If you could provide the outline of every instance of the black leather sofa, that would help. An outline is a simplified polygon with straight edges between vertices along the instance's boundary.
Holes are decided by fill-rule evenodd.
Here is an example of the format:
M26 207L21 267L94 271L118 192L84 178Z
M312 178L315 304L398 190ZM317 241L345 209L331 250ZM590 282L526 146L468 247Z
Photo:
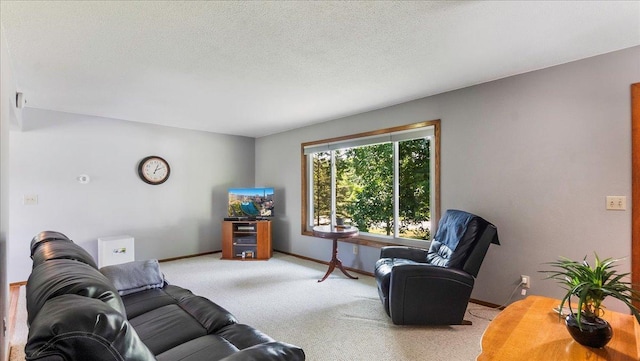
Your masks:
M31 242L32 271L27 284L27 305L29 329L28 341L25 348L26 360L68 361L77 360L97 361L108 360L128 361L147 360L169 361L242 360L288 360L295 361L306 359L301 348L275 340L250 326L239 323L233 315L220 306L181 287L164 283L160 287L140 291L121 296L109 278L99 271L93 258L86 251L59 232L46 231L37 235Z

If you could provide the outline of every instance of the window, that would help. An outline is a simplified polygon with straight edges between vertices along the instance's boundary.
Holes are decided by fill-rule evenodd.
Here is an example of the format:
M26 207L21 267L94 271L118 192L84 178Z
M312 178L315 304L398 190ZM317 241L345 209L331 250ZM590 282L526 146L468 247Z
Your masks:
M419 245L430 238L439 214L439 120L371 132L302 144L303 174L302 231L307 234L314 225L329 224L338 217L358 227L362 239L385 244L398 244Z

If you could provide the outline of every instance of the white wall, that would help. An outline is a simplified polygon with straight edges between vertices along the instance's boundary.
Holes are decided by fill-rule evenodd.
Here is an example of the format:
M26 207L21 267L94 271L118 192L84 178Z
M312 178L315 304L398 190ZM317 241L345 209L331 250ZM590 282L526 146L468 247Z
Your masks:
M274 185L285 199L278 202L281 216L274 228L274 248L325 261L331 258L331 244L325 240L301 235L300 224L301 185L300 143L433 119L442 119L441 198L442 210L453 208L468 210L484 217L497 226L502 246L490 247L471 297L496 304L505 303L523 273L532 276L532 293L558 297L563 291L537 271L545 269L543 263L554 260L560 255L578 259L596 252L603 257L631 257L631 179L630 84L640 81L640 46L621 51L421 99L403 104L258 139L256 143L256 182ZM349 244L341 244L339 252L344 265L372 272L380 249L361 246L358 257L353 255ZM605 211L605 195L625 195L629 211ZM631 266L627 260L619 269L629 271Z
M221 222L227 211L227 188L238 186L252 186L254 181L254 139L187 130L81 115L25 108L23 115L23 130L11 132L10 165L11 172L9 254L9 281L14 282L26 280L30 272L29 244L33 236L44 230L59 230L84 247L97 259L97 237L127 234L135 238L136 259L167 258L221 250ZM160 155L171 164L171 176L165 184L154 186L142 182L137 175L137 163L147 155ZM38 205L23 205L23 195L38 195ZM91 176L91 183L83 185L75 179L80 173Z
M7 44L2 27L0 25L0 139L0 316L0 361L4 361L8 359L8 343L9 339L3 330L2 320L8 320L8 310L9 306L8 297L7 258L7 236L9 225L9 211L8 207L9 183L9 129L12 122L12 118L15 118L15 104L12 100L16 90L12 74L11 63L8 52Z

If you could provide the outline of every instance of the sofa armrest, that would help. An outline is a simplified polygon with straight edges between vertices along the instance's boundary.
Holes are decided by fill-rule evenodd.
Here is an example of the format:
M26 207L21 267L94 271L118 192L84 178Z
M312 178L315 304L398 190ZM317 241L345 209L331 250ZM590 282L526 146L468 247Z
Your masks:
M26 302L28 314L27 323L31 324L36 316L41 312L45 303L62 295L69 294L74 294L99 300L126 316L126 310L121 298L112 283L96 269L84 263L68 259L52 259L35 267L29 277L26 287Z
M219 361L244 361L248 360L257 361L301 361L305 360L305 356L304 352L301 348L283 342L274 342L270 342L257 345L241 350Z
M33 320L30 326L28 340L25 348L26 360L43 360L52 361L56 360L131 361L148 361L155 360L154 356L140 339L136 332L123 315L101 300L73 294L66 294L54 298L46 302Z
M463 271L424 264L406 264L395 266L391 274L389 296L389 309L392 320L395 324L424 324L441 325L462 324L467 305L474 285L474 278Z
M387 246L381 248L380 258L397 258L408 259L417 262L425 263L428 250L424 249L412 247L400 246Z

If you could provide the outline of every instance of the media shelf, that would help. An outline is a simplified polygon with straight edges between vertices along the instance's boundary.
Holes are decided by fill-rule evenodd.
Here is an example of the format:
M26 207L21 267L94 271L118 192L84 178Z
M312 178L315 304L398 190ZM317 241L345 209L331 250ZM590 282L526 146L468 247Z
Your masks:
M222 259L247 260L266 260L272 257L271 226L271 221L267 220L257 220L253 221L224 221L222 233Z

